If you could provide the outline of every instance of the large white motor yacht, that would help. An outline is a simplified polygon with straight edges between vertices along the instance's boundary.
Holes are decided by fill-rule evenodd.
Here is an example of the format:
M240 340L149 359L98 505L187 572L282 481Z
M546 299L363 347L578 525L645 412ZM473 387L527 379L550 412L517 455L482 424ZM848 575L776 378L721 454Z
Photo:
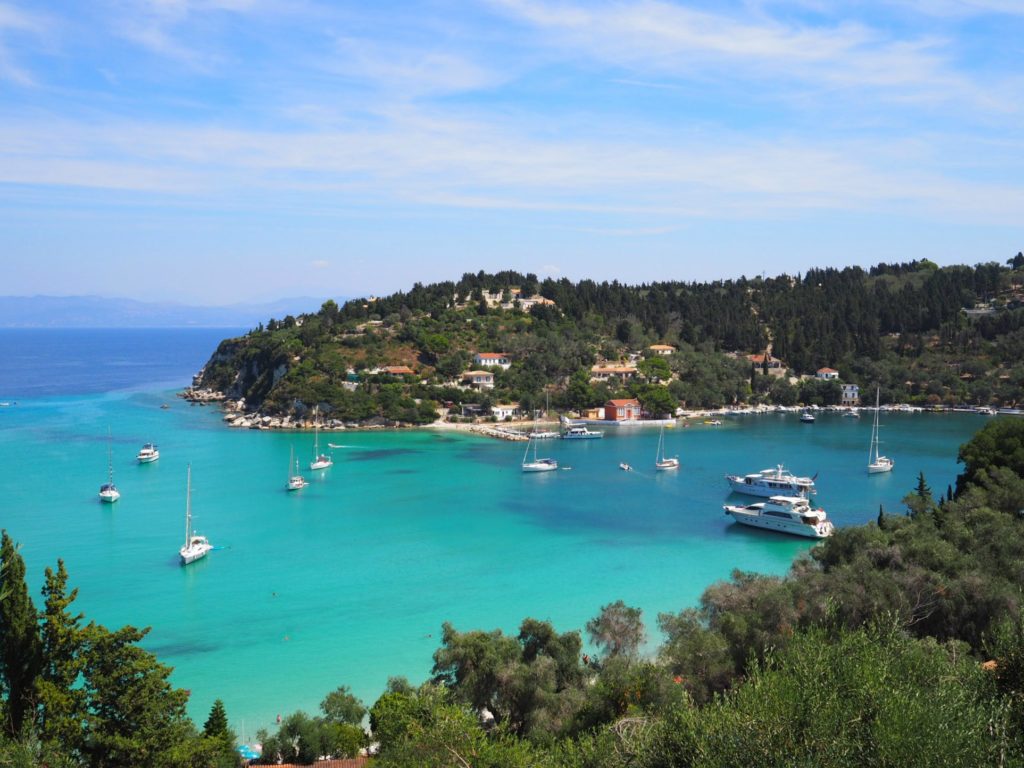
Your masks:
M724 505L724 511L736 521L745 525L797 535L810 538L821 539L832 535L834 527L823 509L813 509L805 497L774 496L766 501L744 506Z
M791 494L812 494L816 493L814 482L815 478L795 476L780 464L776 468L763 470L743 476L735 475L725 475L733 491L743 494L766 497Z

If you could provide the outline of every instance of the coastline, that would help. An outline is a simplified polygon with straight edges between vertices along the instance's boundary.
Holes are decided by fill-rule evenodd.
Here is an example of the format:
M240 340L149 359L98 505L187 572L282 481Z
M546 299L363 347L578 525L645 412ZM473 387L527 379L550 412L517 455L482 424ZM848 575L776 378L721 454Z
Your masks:
M528 431L537 426L558 429L561 421L549 419L539 422L527 419L495 421L480 419L469 422L449 422L446 413L432 423L414 424L388 420L380 417L363 423L326 419L318 426L320 430L326 432L426 429L461 432L497 439L519 441L528 439ZM721 426L723 417L807 412L848 414L874 411L870 406L804 406L758 405L729 407L714 409L678 409L674 418L652 419L621 424L617 422L569 417L572 421L592 426L603 426L618 429L689 426ZM312 431L317 427L313 420L265 414L258 411L246 412L244 399L233 400L221 392L201 388L189 387L176 394L194 406L219 405L223 411L222 421L230 428L269 431ZM915 413L972 413L980 415L1024 415L1024 410L943 406L923 407L903 403L883 405L880 410L884 412Z

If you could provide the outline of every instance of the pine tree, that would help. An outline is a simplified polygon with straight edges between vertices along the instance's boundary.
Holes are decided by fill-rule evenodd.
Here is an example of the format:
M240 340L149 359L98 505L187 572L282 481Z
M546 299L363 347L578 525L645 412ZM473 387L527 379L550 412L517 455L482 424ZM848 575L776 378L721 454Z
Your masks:
M68 609L77 596L77 589L67 593L68 576L63 561L59 559L57 571L46 568L43 592L46 606L40 616L41 649L43 662L35 690L40 704L40 738L45 742L56 743L73 752L79 748L82 734L81 724L86 716L86 693L75 684L84 668L85 659L82 629L80 625L83 615L70 613Z
M204 725L203 731L206 736L214 738L223 738L227 736L229 731L228 721L225 709L222 700L217 699L212 706L208 717Z
M3 729L9 736L18 737L27 721L31 721L35 704L34 686L40 669L41 652L36 610L32 602L25 579L25 564L12 540L4 529L0 543L0 593L5 594L0 604L0 690L7 701L3 719Z

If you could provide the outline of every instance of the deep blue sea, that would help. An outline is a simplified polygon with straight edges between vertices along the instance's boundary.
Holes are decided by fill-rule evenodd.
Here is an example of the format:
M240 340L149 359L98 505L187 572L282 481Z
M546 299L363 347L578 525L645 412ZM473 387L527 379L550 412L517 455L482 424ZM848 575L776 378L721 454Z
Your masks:
M192 406L175 397L230 330L176 330L0 330L0 412L0 524L21 544L33 589L41 586L43 569L62 557L79 592L78 609L107 626L151 626L145 645L174 668L173 681L191 692L190 713L201 724L215 698L223 699L235 730L244 738L296 708L314 712L325 694L344 683L369 704L381 693L389 675L405 675L416 683L428 677L442 622L451 620L459 630L500 628L513 633L526 616L551 620L560 631L581 628L603 605L619 599L642 608L653 647L657 646L656 614L694 606L705 587L739 569L780 575L811 542L738 527L721 513L729 494L723 474L752 472L781 462L799 474L818 474L819 502L840 527L874 520L880 504L895 514L922 470L937 493L955 480L957 449L986 418L970 414L884 414L884 451L897 461L894 473L869 477L865 470L872 422L824 414L812 425L800 424L795 414L727 418L722 426L666 430L666 452L682 459L678 473L654 472L658 430L638 429L596 441L550 442L542 449L570 470L534 475L521 473L522 444L431 430L321 433L321 441L336 443L334 468L308 475L312 484L297 494L283 490L292 450L306 464L312 453L314 434L229 430L216 407ZM186 468L191 463L194 524L218 549L185 569L176 561L184 524ZM114 473L123 498L115 505L100 504L96 494L107 473L108 429L112 435ZM134 453L148 440L160 444L161 460L138 466ZM637 471L618 471L623 460Z

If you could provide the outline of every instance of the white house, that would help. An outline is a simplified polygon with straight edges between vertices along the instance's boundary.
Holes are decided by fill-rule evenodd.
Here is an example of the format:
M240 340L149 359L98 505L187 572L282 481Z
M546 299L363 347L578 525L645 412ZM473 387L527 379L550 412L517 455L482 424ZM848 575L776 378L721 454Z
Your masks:
M841 404L844 406L856 406L860 404L859 393L859 386L855 384L842 384L842 395Z
M648 350L652 353L659 356L671 356L676 350L674 346L663 344L653 344L648 347Z
M814 376L821 380L837 380L839 377L839 373L837 370L827 367L819 368Z
M511 362L506 353L477 352L474 357L474 365L489 367L496 366L506 370L510 367Z
M492 389L494 386L494 374L488 371L478 370L476 371L469 371L462 374L462 381L464 386L475 387L479 389Z
M519 414L519 403L510 403L508 404L500 404L491 406L491 414L495 417L497 421L503 421L514 418Z

